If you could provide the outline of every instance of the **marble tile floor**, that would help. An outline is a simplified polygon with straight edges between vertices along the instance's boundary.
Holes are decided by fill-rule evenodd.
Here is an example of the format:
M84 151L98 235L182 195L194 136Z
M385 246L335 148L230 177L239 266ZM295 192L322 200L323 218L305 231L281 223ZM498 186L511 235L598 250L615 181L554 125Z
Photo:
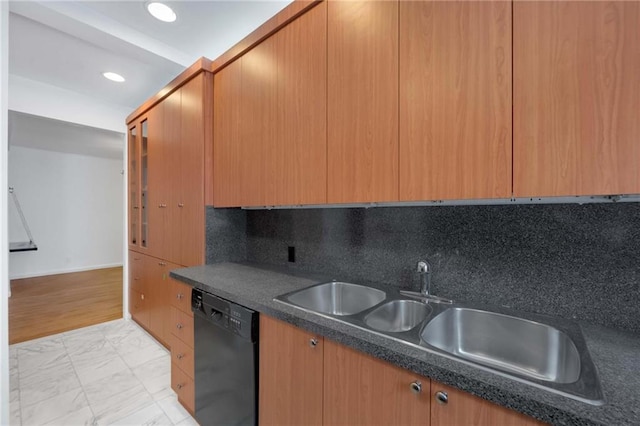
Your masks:
M17 344L10 345L10 426L58 425L63 426L88 425L198 425L195 421L178 402L175 394L170 387L170 353L133 321L122 319Z

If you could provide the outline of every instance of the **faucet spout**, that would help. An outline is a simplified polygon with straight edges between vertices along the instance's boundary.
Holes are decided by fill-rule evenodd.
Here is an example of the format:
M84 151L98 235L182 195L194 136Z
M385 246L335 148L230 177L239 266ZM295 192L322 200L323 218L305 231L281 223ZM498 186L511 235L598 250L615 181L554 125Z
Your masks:
M432 268L430 264L427 260L419 260L416 267L417 271L420 275L421 279L421 286L420 293L425 296L430 296L430 289Z

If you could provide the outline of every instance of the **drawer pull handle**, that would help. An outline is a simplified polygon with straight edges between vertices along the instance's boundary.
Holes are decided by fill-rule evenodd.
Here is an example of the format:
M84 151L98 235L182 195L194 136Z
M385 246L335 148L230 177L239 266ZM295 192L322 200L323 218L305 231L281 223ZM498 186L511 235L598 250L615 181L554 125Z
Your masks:
M179 323L176 324L177 329L182 329L183 327L183 325Z
M415 381L411 383L410 386L412 393L416 394L416 395L421 393L422 389L422 386L420 381Z
M166 204L162 203L157 207L162 208L166 208L167 206Z
M184 356L183 354L177 354L176 356L178 360L182 360Z
M141 296L141 300L144 300L144 294L139 295Z
M317 347L318 343L318 340L316 338L312 338L309 340L309 344L311 348L313 348Z
M176 297L178 300L182 300L184 296L182 293L178 293Z
M183 385L181 384L177 384L176 386L178 390L181 390L183 387Z
M448 403L448 396L447 392L442 391L438 391L435 395L436 399L439 404L443 404L443 405Z
M184 208L184 203L178 203L178 207L182 208L183 206Z
M166 266L166 263L164 262L158 262L158 265L162 266Z

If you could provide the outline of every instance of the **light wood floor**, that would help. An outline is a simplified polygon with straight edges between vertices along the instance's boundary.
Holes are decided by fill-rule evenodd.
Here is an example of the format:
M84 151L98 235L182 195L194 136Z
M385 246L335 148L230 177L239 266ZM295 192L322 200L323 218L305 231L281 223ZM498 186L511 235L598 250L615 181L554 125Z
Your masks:
M9 300L9 340L11 344L112 320L122 318L123 272L122 267L104 269L15 280L11 280L11 296Z

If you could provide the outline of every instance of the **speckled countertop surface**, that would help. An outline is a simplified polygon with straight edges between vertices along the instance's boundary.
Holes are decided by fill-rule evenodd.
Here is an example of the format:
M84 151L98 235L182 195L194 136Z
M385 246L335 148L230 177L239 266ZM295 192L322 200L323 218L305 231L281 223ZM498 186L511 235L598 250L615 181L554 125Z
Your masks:
M267 266L233 263L216 264L175 270L170 273L175 278L234 302L297 326L440 382L455 387L503 406L511 408L551 424L566 425L604 424L609 425L640 425L640 336L591 325L580 324L591 356L598 371L606 403L601 406L590 405L562 396L453 360L406 345L390 338L369 332L322 316L307 312L273 301L276 296L337 277L285 273Z

